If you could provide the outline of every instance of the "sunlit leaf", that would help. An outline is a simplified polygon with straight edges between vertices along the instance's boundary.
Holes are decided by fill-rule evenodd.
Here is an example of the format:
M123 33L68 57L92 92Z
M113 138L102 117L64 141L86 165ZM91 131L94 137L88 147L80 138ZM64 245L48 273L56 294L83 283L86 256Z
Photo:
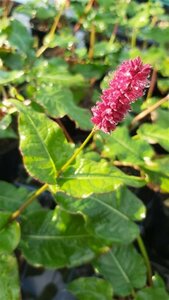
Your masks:
M87 216L87 224L88 228L94 235L112 242L128 243L133 240L137 237L139 233L139 229L137 225L132 220L141 220L145 214L145 210L144 206L134 194L125 188L123 188L111 193L101 194L94 194L84 199L74 198L62 193L56 194L56 201L64 207L64 209L68 210L72 212L80 212Z
M36 265L41 265L50 268L72 267L80 265L89 261L95 257L95 253L102 247L102 243L100 242L86 230L85 221L81 215L70 214L66 212L62 211L58 207L54 212L40 211L29 214L27 218L22 221L22 237L20 247L23 254L29 263Z
M24 163L26 168L31 175L36 178L43 182L54 184L56 183L56 178L57 172L61 166L65 163L70 155L72 147L67 143L65 138L61 130L58 125L54 122L48 119L44 114L35 112L33 109L22 104L17 101L13 102L15 106L16 106L20 113L19 124L20 146L23 156Z
M0 130L3 130L7 128L10 124L12 120L10 115L6 114L0 121Z
M165 150L169 151L169 140L168 138L169 134L169 130L168 128L164 128L156 124L143 124L138 130L137 132L140 137L146 140L150 143L152 144L159 143Z
M162 158L156 159L152 161L148 164L144 166L144 168L149 177L150 181L151 182L159 187L162 192L169 192L169 157L167 154L166 156Z
M96 162L91 160L83 159L77 159L76 163L68 168L64 173L59 176L58 181L59 186L60 190L64 191L69 194L76 197L86 196L95 193L103 193L113 191L122 185L127 185L136 187L140 187L146 184L143 178L128 175L124 173L119 169L115 167L109 165L105 160L101 160L100 162Z
M56 86L47 86L38 90L35 94L35 101L37 102L44 107L48 114L54 118L60 118L66 115L68 115L72 120L76 122L77 127L79 127L85 130L90 130L92 127L91 120L90 122L91 116L89 110L79 107L76 105L73 99L73 95L71 91L67 88L64 88L60 86L54 87Z
M162 93L167 93L169 85L169 79L168 78L164 78L162 79L158 79L157 84L158 87Z

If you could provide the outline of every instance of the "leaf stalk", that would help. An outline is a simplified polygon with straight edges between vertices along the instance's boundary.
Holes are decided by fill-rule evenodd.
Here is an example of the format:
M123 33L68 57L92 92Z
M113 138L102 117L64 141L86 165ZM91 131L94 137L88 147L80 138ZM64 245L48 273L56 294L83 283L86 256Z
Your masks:
M20 208L13 212L9 220L9 222L11 222L18 218L25 209L39 196L45 191L48 189L49 185L47 183L42 186L29 197L28 198L20 207ZM82 144L81 145L68 160L62 167L58 172L57 177L57 179L64 170L74 161L77 156L85 146L94 134L97 129L94 127L93 129Z
M151 287L153 283L152 280L152 270L150 261L148 256L147 251L145 247L144 243L141 237L142 236L138 236L137 241L140 251L144 259L146 267L147 267L147 272L148 282Z

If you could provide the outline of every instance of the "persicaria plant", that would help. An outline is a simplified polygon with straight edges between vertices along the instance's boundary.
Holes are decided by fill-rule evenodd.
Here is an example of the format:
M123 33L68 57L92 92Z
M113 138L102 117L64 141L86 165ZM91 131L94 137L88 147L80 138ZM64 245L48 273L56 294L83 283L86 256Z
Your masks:
M2 170L0 188L0 300L40 299L51 300L64 298L82 300L165 300L169 299L165 283L165 276L158 266L157 259L162 248L157 246L156 225L152 211L162 226L158 225L160 236L165 237L164 222L168 231L167 196L169 189L169 155L167 102L168 98L165 87L168 75L164 56L167 41L157 38L163 50L157 54L156 44L152 46L146 38L156 25L160 34L165 14L160 4L145 3L138 5L137 1L99 1L63 1L52 4L36 1L21 5L4 0L1 6L2 23L0 27L0 92L1 96L0 111L0 165ZM41 284L39 295L33 287L37 280L29 275L42 272L47 284ZM124 41L118 40L118 31L125 29L130 33L130 45L124 46ZM145 40L142 48L137 46L137 36L140 32ZM162 100L152 97L157 85L162 96ZM54 274L59 275L61 287L54 280ZM21 15L27 16L26 23L20 20ZM168 236L161 246L166 249ZM112 19L116 21L111 31ZM144 26L138 20L146 22ZM162 255L167 256L167 249ZM8 164L11 170L8 175Z

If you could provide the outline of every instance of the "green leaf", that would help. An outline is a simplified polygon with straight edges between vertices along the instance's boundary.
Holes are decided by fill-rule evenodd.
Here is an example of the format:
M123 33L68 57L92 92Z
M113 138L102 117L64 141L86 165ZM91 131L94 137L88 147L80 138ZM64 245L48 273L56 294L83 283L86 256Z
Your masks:
M94 48L94 57L102 57L108 54L115 53L119 50L120 46L117 42L113 43L109 44L111 43L104 41L99 42L95 43Z
M137 293L136 300L159 300L161 299L165 300L169 300L169 295L166 290L165 287L163 280L158 276L156 274L153 278L153 285L152 287L148 287L143 289Z
M35 81L38 85L40 89L41 87L44 83L47 87L50 83L50 86L55 85L56 87L56 84L62 86L63 88L67 87L82 86L86 84L84 77L80 74L71 74L68 69L68 66L63 59L53 58L49 60L42 60L38 61L36 66L32 69L29 75L31 79L35 80Z
M21 187L17 188L17 187L7 182L1 181L0 182L0 210L2 210L12 212L18 209L28 197L30 194L30 192L25 188ZM22 213L26 213L30 211L39 209L40 207L39 203L36 201L35 201L30 205L32 206L27 207L26 211Z
M47 35L44 40L45 43L45 40L48 45L48 38L49 40L49 48L53 48L58 46L62 48L68 48L70 50L71 47L77 42L77 38L73 35L68 27L66 29L62 29L62 32L61 30L59 36L58 33L54 35L54 36L50 42L50 35Z
M130 176L124 173L117 168L111 166L104 160L97 162L86 159L80 159L78 158L75 164L71 166L62 174L60 176L57 181L60 187L60 190L65 192L71 195L76 197L87 196L93 193L104 193L112 191L116 189L122 185L127 185L136 187L140 187L145 185L145 180L142 178L134 176Z
M10 124L12 120L10 115L8 114L6 114L0 121L0 130L4 130L7 129L7 128Z
M73 65L71 69L71 70L74 74L78 73L82 74L85 78L92 79L90 78L100 79L103 75L107 69L108 68L104 65L101 65L97 63L77 64L78 64Z
M103 144L103 153L102 151L103 156L110 158L114 158L117 157L120 161L132 163L138 165L144 165L145 161L153 156L154 152L150 145L145 141L143 140L135 140L129 136L129 135L128 131L126 127L119 127L113 132L114 133L106 138L105 137L105 142Z
M54 118L60 118L66 115L68 115L71 119L75 121L77 126L85 130L91 130L92 126L90 119L91 119L91 115L89 111L89 110L79 107L74 103L73 96L72 92L67 88L65 88L58 86L57 87L53 86L48 86L40 88L36 93L35 96L35 101L42 105L48 114Z
M168 110L167 110L160 108L157 110L156 110L155 114L156 120L156 124L163 128L168 128L169 126Z
M0 275L1 273L0 280L0 299L7 300L21 300L20 295L19 280L19 276L18 271L17 262L15 257L11 255L6 255L2 254L4 255L0 255Z
M168 78L164 78L162 79L158 79L157 84L158 87L162 93L167 93L169 85L169 79Z
M0 254L3 253L9 253L13 251L17 246L20 240L20 228L19 223L15 221L11 223L8 223L9 217L10 217L10 213L4 212L0 212Z
M145 170L149 177L150 182L151 182L154 184L159 186L161 191L167 193L165 192L169 192L169 157L167 154L166 156L159 159L156 159L150 162L144 166L144 170Z
M136 30L137 30L143 27L148 25L150 15L149 17L149 11L145 9L143 10L139 10L141 11L137 13L133 18L129 19L128 23L129 23L130 26Z
M64 207L64 209L68 210L72 212L78 212L82 213L87 216L87 224L88 228L94 235L98 237L112 242L129 243L137 237L139 233L139 229L137 225L132 220L141 220L144 215L145 217L145 207L137 197L125 187L111 193L105 194L94 194L88 197L83 199L75 198L70 197L62 193L56 194L56 201Z
M110 283L102 279L93 277L87 277L85 278L80 278L75 280L68 285L68 290L77 297L78 300L112 300L113 294L113 290Z
M17 137L17 136L13 129L11 128L8 128L4 129L0 129L0 139L4 139L9 138L16 139Z
M20 53L25 54L25 56L26 58L26 55L30 55L31 50L32 52L33 40L31 35L29 32L23 24L18 21L19 20L13 19L15 20L12 20L8 29L7 30L8 35L8 39L11 45L15 47Z
M24 73L23 71L12 71L8 72L6 71L0 70L0 85L5 85L16 80L21 77Z
M143 33L140 34L143 39L146 40L153 40L153 41L158 43L161 44L161 47L165 45L168 41L167 36L168 38L169 32L169 28L161 28L157 26L156 26L152 28L151 28L147 26L143 32Z
M47 3L44 1L27 1L29 2L24 2L24 4L22 5L18 5L15 9L16 12L18 13L25 14L31 17L32 18L42 19L42 20L54 18L55 17L57 12L56 11L54 5L50 4L49 2Z
M136 299L137 300L157 300L161 299L165 300L169 300L169 295L164 288L146 288L143 290L138 292Z
M165 128L158 126L160 125L154 124L143 124L138 130L137 132L140 137L144 139L153 144L155 143L159 143L165 150L169 151L169 138L168 140L169 132L169 128Z
M31 175L36 178L43 182L51 184L55 184L57 172L70 156L72 151L72 147L68 144L59 126L55 122L48 119L44 114L35 112L33 109L22 104L17 101L13 101L14 105L16 106L20 113L19 123L20 145L21 150L23 155L23 160L26 168Z
M90 261L95 257L95 254L102 245L100 241L99 242L86 230L85 221L81 215L70 214L57 208L54 212L40 211L29 214L27 218L22 221L22 237L20 247L24 255L28 262L34 265L41 265L48 268L57 268L77 266Z
M143 261L142 257L138 254L134 247L130 245L131 246L114 246L112 250L106 254L101 256L95 261L94 265L101 275L108 281L112 284L113 288L115 294L119 296L126 296L130 295L135 288L139 289L143 287L146 283L146 268Z

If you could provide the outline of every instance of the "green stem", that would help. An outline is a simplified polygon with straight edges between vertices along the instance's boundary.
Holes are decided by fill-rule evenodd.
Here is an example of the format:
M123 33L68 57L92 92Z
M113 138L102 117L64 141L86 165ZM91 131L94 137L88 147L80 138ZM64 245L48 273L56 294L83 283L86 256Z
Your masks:
M32 194L26 201L26 202L21 205L19 209L14 212L11 216L10 221L12 221L19 217L20 214L31 204L34 200L35 199L40 195L46 190L47 190L48 186L48 184L44 184L44 185Z
M80 28L80 27L82 24L86 15L88 14L92 7L94 3L94 0L89 0L84 10L84 12L82 16L80 18L78 22L74 27L74 32L77 32Z
M112 45L114 43L116 36L118 28L118 23L116 23L114 27L113 31L109 40L109 45Z
M88 54L88 58L91 60L93 59L94 53L95 36L96 33L95 26L96 25L92 24L90 36L90 45Z
M74 161L77 156L85 146L94 134L97 129L95 128L97 127L94 127L88 136L85 140L81 145L70 158L63 166L58 173L57 177L59 177L60 174Z
M145 262L147 268L147 272L148 282L151 287L152 285L152 270L150 261L148 256L147 251L145 247L144 243L140 235L137 239L138 247L139 245L140 250Z
M32 194L20 207L20 208L13 213L12 214L9 220L10 223L20 216L23 211L39 196L45 191L47 190L49 185L48 184L44 184L44 185ZM94 134L96 130L96 127L93 128L93 129L82 144L81 145L75 152L71 157L63 166L58 172L57 177L58 178L61 173L70 165L80 152L85 146Z
M137 29L133 29L133 31L131 41L131 46L133 49L136 45L137 33Z
M131 294L134 300L136 297L136 293L134 289L133 289L131 293Z
M48 40L49 42L45 44L42 45L38 50L36 54L36 57L40 57L49 46L49 45L52 40L54 35L60 19L64 9L65 5L62 5L62 6L58 14L55 18L52 26L50 30L50 31L47 36L48 36Z

